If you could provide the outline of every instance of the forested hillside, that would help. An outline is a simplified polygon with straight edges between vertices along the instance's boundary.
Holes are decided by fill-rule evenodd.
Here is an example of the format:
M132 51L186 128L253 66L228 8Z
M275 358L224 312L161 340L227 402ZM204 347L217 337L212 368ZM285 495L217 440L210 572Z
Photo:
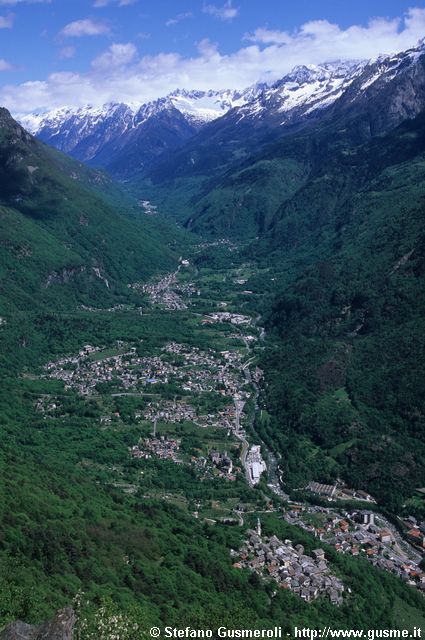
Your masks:
M367 488L396 512L422 483L424 476L424 390L421 372L424 350L424 233L423 218L425 209L424 172L425 117L422 113L416 120L407 122L390 134L354 149L333 149L317 172L293 198L280 208L267 234L275 252L267 259L281 261L290 275L277 297L269 317L269 327L280 337L274 358L267 365L272 384L267 397L275 408L274 435L280 434L282 451L293 453L287 457L288 472L297 485L313 474L327 480L342 475L360 487Z
M5 109L0 114L0 162L1 288L0 313L32 307L33 303L54 302L56 308L73 306L77 301L94 302L100 299L105 303L111 291L124 293L126 282L147 277L162 267L166 268L173 264L173 252L167 244L174 241L173 233L164 237L146 217L142 219L134 204L104 174L90 170L38 142L10 117Z

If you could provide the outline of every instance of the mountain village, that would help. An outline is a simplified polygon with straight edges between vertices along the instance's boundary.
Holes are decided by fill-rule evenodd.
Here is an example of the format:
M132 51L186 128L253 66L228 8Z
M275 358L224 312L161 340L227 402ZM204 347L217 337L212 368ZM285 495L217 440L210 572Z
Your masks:
M243 342L248 352L248 357L236 349L218 352L172 341L165 344L157 355L143 355L143 342L136 346L118 342L114 355L104 349L87 345L75 356L69 356L46 364L44 376L64 381L65 387L85 396L96 394L103 383L110 385L112 395L149 393L145 407L134 414L135 422L151 423L152 429L149 436L144 436L128 450L133 460L159 459L193 466L206 480L216 478L233 481L241 473L250 487L256 487L267 470L260 446L249 442L246 431L240 423L248 421L243 409L247 401L255 395L262 373L256 368L250 369L250 349L256 338L243 332L233 335ZM335 508L309 506L303 503L290 503L282 512L284 520L313 534L325 545L330 545L338 552L355 556L362 555L379 568L394 573L413 586L425 592L425 573L419 569L420 554L397 534L392 526L370 511L346 512L341 514ZM275 580L279 586L290 590L307 602L325 594L334 605L341 605L345 586L329 570L323 549L316 549L312 557L305 554L302 545L293 546L290 540L281 541L275 536L263 537L259 521L256 530L248 530L245 544L239 552L232 552L235 568L251 570L264 578ZM221 429L240 446L239 460L227 452L209 447L205 452L189 456L183 453L180 436L167 434L167 427L187 423L203 429ZM180 267L176 272L165 276L154 284L143 285L143 292L148 294L151 305L159 305L166 311L185 310L189 298L200 289L179 283ZM306 488L307 492L329 501L354 499L364 503L375 504L374 498L365 492L352 490L343 485L327 485L312 481ZM204 316L202 324L225 323L243 330L253 327L252 317L226 311L213 311ZM228 401L204 414L198 409L197 396L210 392ZM163 385L177 385L183 398L177 401L162 396ZM38 409L47 416L57 409L55 401L39 399ZM225 522L243 522L243 508L241 504ZM285 500L290 499L277 484L273 491ZM100 422L105 425L111 423L113 416L103 415ZM421 531L419 526L413 529L416 543ZM164 425L165 430L158 431L158 424Z
M313 551L313 557L306 554L303 546L299 544L294 547L291 540L282 541L275 535L268 537L262 536L261 523L258 518L256 530L248 530L246 542L238 552L230 552L237 559L233 566L238 569L247 568L253 571L262 577L272 578L282 588L289 589L307 602L324 595L328 596L332 604L339 605L343 602L344 583L329 571L324 550L319 548Z

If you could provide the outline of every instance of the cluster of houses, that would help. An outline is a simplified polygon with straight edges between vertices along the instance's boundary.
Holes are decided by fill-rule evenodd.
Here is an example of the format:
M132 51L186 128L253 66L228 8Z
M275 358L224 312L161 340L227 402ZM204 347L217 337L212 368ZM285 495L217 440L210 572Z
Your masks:
M233 463L231 457L228 455L227 451L221 452L214 450L210 451L210 458L213 465L218 470L220 475L227 477L231 477L233 470Z
M420 556L415 561L411 553L406 552L402 540L388 523L380 516L371 511L366 510L338 513L333 510L322 507L292 504L289 510L284 514L284 518L290 525L297 525L319 538L322 542L333 546L336 551L354 556L362 555L376 566L384 570L392 572L411 585L425 592L425 573L419 568ZM321 524L312 524L312 517L317 519Z
M376 500L368 493L362 490L352 489L345 486L345 484L340 481L333 485L320 483L315 481L312 481L307 485L306 490L316 495L327 498L329 500L339 499L342 500L347 500L354 499L374 503L376 504Z
M226 238L222 238L214 241L206 241L199 244L195 247L199 252L208 248L219 247L224 247L231 251L235 251L239 248L235 244Z
M209 452L208 457L202 456L192 456L190 462L202 475L204 479L222 478L228 481L236 481L236 473L240 469L235 469L231 458L227 451L221 452L215 450Z
M425 554L425 521L419 521L413 516L409 516L403 520L406 527L406 535L410 543L420 550Z
M234 404L230 404L224 408L211 413L200 415L194 406L183 402L159 400L149 402L144 410L135 412L135 420L142 419L151 421L156 420L167 423L181 423L185 421L189 421L201 427L214 427L232 429L235 416L235 409Z
M46 418L49 417L53 417L57 412L61 410L61 404L57 398L48 394L39 397L35 404L35 410Z
M145 393L146 387L158 384L172 384L189 393L194 401L164 400L161 394L161 387L146 407L135 412L135 420L144 420L177 423L188 421L200 427L224 428L243 441L243 450L246 454L243 461L248 481L252 486L259 482L261 475L266 468L259 446L254 446L250 448L240 424L246 399L252 395L251 383L244 369L244 359L240 351L234 350L216 351L212 349L205 350L189 345L170 341L155 355L144 356L139 354L137 347L118 342L115 349L121 352L114 355L97 348L87 345L76 355L48 363L45 368L46 377L62 380L67 388L87 396L104 392L105 388L97 386L103 383L110 383L110 393ZM143 440L131 449L131 456L137 458L156 457L180 461L177 454L179 442L168 438L157 438L154 432L154 437ZM203 460L198 455L191 462L202 471L206 477L223 477L229 480L235 479L232 460L228 455L215 452ZM202 395L205 391L215 393L230 399L225 404L217 397L217 407L202 414ZM100 415L100 423L105 426L120 418L119 413Z
M226 351L219 354L213 350L203 351L195 347L170 342L163 350L164 355L150 356L139 356L134 346L124 353L102 358L92 356L97 349L88 346L81 350L78 355L68 357L49 363L45 366L46 376L61 380L65 383L65 387L76 391L83 395L90 395L96 392L96 388L99 383L113 383L115 388L123 391L143 389L146 385L176 383L180 385L182 390L191 393L216 392L233 398L237 392L249 397L249 392L241 390L247 383L242 370L242 359L240 353ZM182 363L174 364L164 354L176 353L183 357Z
M228 322L234 325L252 325L252 317L240 314L232 313L225 311L221 312L214 312L204 317L203 324Z
M113 313L125 311L129 311L129 310L138 312L141 315L143 315L143 307L134 307L130 305L124 304L117 304L111 307L105 308L98 308L82 304L80 307L83 310L92 313Z
M155 420L153 433L151 437L140 439L139 443L129 448L131 458L147 460L153 458L158 458L164 460L170 460L178 464L186 462L192 465L196 468L207 478L218 477L233 481L236 479L233 467L233 462L227 451L220 452L214 449L210 451L208 457L192 455L190 460L183 460L179 455L181 442L182 441L162 435L157 437L156 428L156 422Z
M146 438L142 440L136 445L130 448L130 454L132 458L143 459L149 459L154 457L171 460L176 463L180 463L182 461L178 458L178 454L180 446L180 441L163 436Z
M98 359L90 357L92 352L82 351L76 356L67 357L57 361L48 363L45 367L48 377L62 380L65 384L65 388L74 390L83 395L90 395L94 393L98 384L103 383L113 383L118 388L125 390L135 389L137 387L155 383L160 381L166 383L173 372L173 367L169 364L162 361L160 357L140 357L135 352L135 348L131 348L129 352Z
M249 398L249 392L242 389L246 384L246 380L242 370L243 360L241 353L237 351L229 351L225 350L218 353L212 349L204 350L195 347L174 342L170 342L162 349L165 353L178 355L183 358L183 364L175 368L175 380L182 380L182 389L191 392L209 392L216 391L226 396L233 397L239 393Z
M158 214L158 210L157 206L153 204L148 200L139 200L138 203L141 208L143 208L145 214L149 216L153 216Z
M142 419L151 421L156 419L163 422L180 423L184 421L195 421L197 417L195 408L193 406L183 402L169 401L153 401L148 403L146 407L143 411L139 411L135 413L135 419Z
M281 588L289 589L307 602L326 595L334 605L342 605L343 599L344 585L341 580L332 574L328 566L323 549L316 549L311 557L306 554L302 545L293 546L290 540L281 541L277 536L266 537L261 535L261 525L258 520L257 530L247 530L248 539L238 553L233 550L232 554L236 561L232 566L239 569L248 568L264 578L268 577L274 579Z
M129 288L142 292L148 295L151 305L158 305L167 310L185 310L188 308L183 296L190 297L196 294L200 296L200 292L193 283L177 283L177 276L180 269L180 265L176 272L169 273L158 281L146 284L142 283L138 283L128 284ZM188 261L181 261L182 266L188 266Z

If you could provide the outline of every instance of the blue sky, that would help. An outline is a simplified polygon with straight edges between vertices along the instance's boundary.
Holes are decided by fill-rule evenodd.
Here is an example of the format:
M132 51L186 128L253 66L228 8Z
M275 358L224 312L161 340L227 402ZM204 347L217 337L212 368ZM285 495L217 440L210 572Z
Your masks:
M275 80L297 64L322 62L333 59L362 59L414 46L418 39L425 36L425 8L423 2L398 0L376 0L349 2L341 0L32 0L0 0L0 104L18 113L68 106L79 106L120 100L143 102L164 95L175 88L242 88L260 80Z

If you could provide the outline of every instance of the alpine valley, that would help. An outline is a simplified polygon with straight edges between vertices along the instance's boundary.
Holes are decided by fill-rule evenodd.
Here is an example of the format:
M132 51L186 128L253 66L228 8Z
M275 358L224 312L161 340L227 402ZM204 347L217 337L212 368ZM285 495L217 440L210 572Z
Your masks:
M239 629L282 629L282 634L295 638L295 628L425 630L425 43L389 57L298 66L273 84L258 83L243 90L204 91L179 89L149 104L120 102L74 109L66 106L44 113L16 114L0 109L0 396L0 639L133 640L149 636L148 628Z

